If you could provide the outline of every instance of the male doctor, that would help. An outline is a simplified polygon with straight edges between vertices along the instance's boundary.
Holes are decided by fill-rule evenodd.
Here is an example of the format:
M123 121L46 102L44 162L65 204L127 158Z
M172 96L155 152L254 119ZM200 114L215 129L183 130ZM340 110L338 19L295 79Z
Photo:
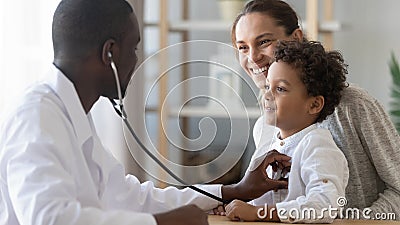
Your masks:
M130 5L124 0L62 0L54 13L52 30L54 51L54 60L47 78L42 82L30 88L9 114L0 134L0 225L37 224L43 225L90 224L110 224L114 225L131 224L176 224L208 224L204 210L209 210L218 206L219 202L189 189L179 189L172 187L161 189L155 188L151 182L140 183L137 178L131 175L125 176L123 167L102 145L96 133L90 112L93 105L100 97L117 98L119 94L124 95L137 61L135 50L140 40L140 36L137 19ZM290 160L287 156L274 152L268 156L257 170L247 173L240 183L226 186L218 185L204 185L204 189L226 200L238 199L247 200L255 198L272 189L287 188L285 181L273 181L266 176L265 169L272 162ZM118 72L113 72L112 63ZM121 90L117 91L117 81Z

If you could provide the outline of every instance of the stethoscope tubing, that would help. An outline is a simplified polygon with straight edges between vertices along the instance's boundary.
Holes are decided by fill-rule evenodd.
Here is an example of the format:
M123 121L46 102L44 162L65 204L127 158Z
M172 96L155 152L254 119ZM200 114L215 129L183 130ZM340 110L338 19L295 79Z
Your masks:
M130 124L126 116L125 110L124 110L122 102L118 105L114 100L110 99L109 99L112 104L115 111L122 119L124 123L128 129L130 133L134 138L137 143L146 154L152 159L165 171L172 177L177 181L184 185L184 186L196 191L202 194L222 203L225 204L229 203L229 202L204 190L192 185L189 185L183 180L175 174L160 161L154 154L150 152L147 148L141 141L136 134Z

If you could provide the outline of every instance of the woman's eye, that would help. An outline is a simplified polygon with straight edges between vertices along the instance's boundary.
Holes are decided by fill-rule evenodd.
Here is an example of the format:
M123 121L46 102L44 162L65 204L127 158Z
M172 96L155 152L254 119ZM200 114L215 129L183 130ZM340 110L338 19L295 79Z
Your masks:
M282 92L287 91L282 87L277 87L277 89L275 89L279 92Z
M238 49L240 51L246 50L248 48L245 46L239 46Z
M263 45L268 44L269 45L272 41L273 40L266 39L261 41L260 40L260 45Z

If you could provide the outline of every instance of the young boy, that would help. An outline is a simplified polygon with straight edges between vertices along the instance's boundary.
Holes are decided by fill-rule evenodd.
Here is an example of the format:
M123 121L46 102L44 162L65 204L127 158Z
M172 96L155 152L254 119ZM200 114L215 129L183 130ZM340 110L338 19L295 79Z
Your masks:
M332 114L341 97L341 91L347 86L346 81L347 67L340 53L333 51L327 53L319 42L296 42L280 42L275 52L275 61L269 68L264 97L264 114L268 124L276 126L279 131L270 149L273 149L292 157L292 164L288 175L288 168L274 172L270 166L267 170L268 176L277 179L288 178L288 189L268 192L258 199L253 200L250 204L236 200L225 207L226 215L233 220L258 221L278 221L294 223L332 222L338 216L343 205L339 201L344 196L349 174L347 163L344 155L335 144L329 131L318 127L316 123L323 121L328 115Z

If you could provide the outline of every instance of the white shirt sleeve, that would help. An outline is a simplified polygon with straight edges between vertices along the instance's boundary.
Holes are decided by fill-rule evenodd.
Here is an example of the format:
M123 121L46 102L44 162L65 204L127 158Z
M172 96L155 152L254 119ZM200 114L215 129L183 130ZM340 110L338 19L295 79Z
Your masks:
M79 182L80 178L89 177L85 170L70 165L79 165L78 158L72 156L71 152L63 151L65 146L54 144L67 139L70 134L62 132L54 119L54 114L46 121L54 126L49 126L39 131L33 124L23 118L16 118L8 129L2 146L1 169L2 196L10 196L6 201L13 206L14 211L7 211L8 217L15 216L18 220L14 224L46 224L63 225L72 224L77 225L82 224L97 224L101 225L112 224L144 224L155 225L156 221L151 214L124 210L116 208L110 208L102 201L92 197L98 195L97 189L93 189L93 180L87 178L86 183ZM52 137L45 134L37 136L38 132L51 134L58 133ZM46 130L48 128L53 130Z
M129 175L127 177L127 182L131 185L132 189L132 199L138 199L137 203L143 203L141 208L144 212L157 213L163 212L185 205L192 204L196 204L197 206L205 211L212 209L216 207L221 203L189 188L179 189L175 187L167 187L162 189L154 187L154 184L151 182L145 182L140 184L136 177ZM195 186L210 193L218 197L221 197L221 184L216 184L214 185L197 185ZM136 192L140 187L140 193Z
M92 154L86 149L96 149L96 138L91 138L83 144L83 151L74 140L74 133L67 129L68 125L63 124L64 119L60 118L58 113L51 110L44 116L36 116L37 111L24 112L22 117L16 116L8 125L7 133L3 136L1 150L1 196L7 196L6 204L7 216L17 218L14 224L42 224L65 225L96 224L100 225L113 224L147 224L155 225L156 222L152 214L167 211L188 204L195 204L206 210L217 206L218 202L191 190L187 189L180 190L173 187L162 189L155 188L152 183L146 182L142 184L133 176L126 177L122 165L104 151L97 151ZM217 196L221 196L220 185L212 185L205 188ZM37 118L47 118L45 122ZM39 128L38 123L44 123Z

